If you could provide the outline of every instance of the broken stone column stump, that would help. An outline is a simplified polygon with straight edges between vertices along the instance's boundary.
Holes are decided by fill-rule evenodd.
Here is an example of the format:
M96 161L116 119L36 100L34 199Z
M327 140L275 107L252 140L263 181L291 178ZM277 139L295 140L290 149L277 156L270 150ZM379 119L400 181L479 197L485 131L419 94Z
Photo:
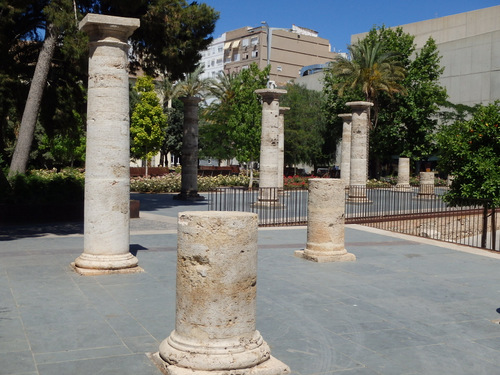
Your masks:
M89 35L89 68L87 114L86 170L85 181L84 238L84 252L72 265L78 273L88 275L122 272L126 273L142 271L135 256L129 252L130 194L130 167L129 104L128 53L129 47L127 43L128 38L139 25L139 19L92 14L87 14L78 26Z
M420 172L420 177L419 190L417 196L417 198L431 198L435 195L434 176L434 172Z
M178 244L176 294L176 317L175 330L160 345L156 361L167 375L276 375L289 373L289 368L284 364L270 355L270 348L256 329L257 239L257 215L252 213L236 212L185 212L178 215Z
M316 262L326 262L353 261L356 259L355 255L347 252L345 248L345 182L340 179L311 179L309 183L308 212L307 237L307 242L305 250L297 250L294 255Z
M408 158L400 157L398 161L398 175L396 187L399 190L409 190L411 189L410 182L410 159Z

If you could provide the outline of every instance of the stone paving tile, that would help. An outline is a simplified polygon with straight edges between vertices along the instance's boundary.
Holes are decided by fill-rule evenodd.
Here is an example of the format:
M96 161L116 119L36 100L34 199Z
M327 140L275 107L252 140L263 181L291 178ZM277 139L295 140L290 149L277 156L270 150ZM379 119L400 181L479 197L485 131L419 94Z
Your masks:
M87 360L111 357L131 354L130 349L124 345L118 345L120 346L104 347L76 350L66 350L57 352L39 353L34 355L37 365L51 364L65 362L83 360Z
M135 354L124 356L111 356L104 358L91 359L87 360L70 361L47 364L38 365L39 375L53 375L60 374L83 375L97 374L102 375L161 375L161 373L145 354Z
M36 368L32 353L28 350L24 350L26 351L21 351L4 353L0 353L0 375L19 375L24 374L30 372L36 372Z

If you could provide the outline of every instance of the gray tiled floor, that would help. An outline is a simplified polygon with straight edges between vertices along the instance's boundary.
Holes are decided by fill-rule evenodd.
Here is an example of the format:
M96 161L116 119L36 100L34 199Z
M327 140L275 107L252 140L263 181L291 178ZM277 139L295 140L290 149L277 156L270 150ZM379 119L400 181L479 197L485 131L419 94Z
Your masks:
M467 248L386 233L354 226L346 228L346 248L357 256L356 262L317 264L294 257L292 251L305 247L306 231L304 227L259 230L259 261L257 327L270 346L274 356L289 365L295 375L337 375L500 374L500 325L491 321L500 318L500 255L476 251L466 252ZM131 251L136 253L145 272L139 274L84 277L75 274L68 264L83 252L82 224L0 228L0 375L119 374L161 374L144 353L158 351L158 345L174 329L175 317L176 214L185 210L205 210L205 203L181 205L169 195L134 196L142 201L142 218L131 221Z

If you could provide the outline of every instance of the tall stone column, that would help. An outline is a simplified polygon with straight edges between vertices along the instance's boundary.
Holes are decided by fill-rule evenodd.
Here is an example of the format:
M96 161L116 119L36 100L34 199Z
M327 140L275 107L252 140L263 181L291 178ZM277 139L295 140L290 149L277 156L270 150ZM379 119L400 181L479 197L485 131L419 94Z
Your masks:
M250 375L275 375L288 373L290 368L270 355L270 348L256 329L257 242L257 215L252 213L236 212L213 212L184 212L179 214L178 221L177 275L176 288L176 313L175 330L160 345L158 359L169 375L204 374L229 375L233 374Z
M279 126L278 131L279 135L278 140L278 174L279 172L278 181L278 188L280 191L284 190L284 178L283 180L284 172L284 143L285 139L284 134L284 119L285 113L291 109L288 107L279 107Z
M350 185L350 176L351 148L352 114L341 114L337 115L343 119L343 127L341 149L341 164L340 168L341 174L341 178L345 181L345 185L348 186Z
M279 99L287 90L275 89L260 89L255 91L262 99L262 125L260 155L259 190L258 204L268 205L266 204L275 205L278 201L278 178L279 174L278 167L279 149L278 145L279 141Z
M183 200L204 200L204 197L198 194L197 178L198 166L198 105L201 99L197 97L183 97L181 99L184 104L183 142L182 147L182 156L181 163L182 167L181 172L181 192L173 198Z
M396 188L402 190L409 190L410 188L410 160L411 159L407 158L400 157L398 161L398 178Z
M419 189L417 197L420 198L430 198L435 195L434 176L434 172L420 172L420 178Z
M344 246L345 238L345 182L341 179L311 179L309 183L308 212L307 239L307 244L305 250L299 250L295 252L295 255L312 261L319 262L353 261L357 258L352 254L347 252Z
M115 272L130 272L139 270L137 258L129 252L130 186L129 89L129 84L127 67L129 46L127 42L128 37L139 27L139 19L91 14L87 14L78 27L89 35L90 43L87 118L87 129L84 228L84 252L74 263L75 269L81 274L93 274Z
M352 128L350 168L350 180L348 201L353 202L368 202L366 191L366 185L368 173L368 140L369 134L370 108L374 103L362 101L345 103L352 108Z

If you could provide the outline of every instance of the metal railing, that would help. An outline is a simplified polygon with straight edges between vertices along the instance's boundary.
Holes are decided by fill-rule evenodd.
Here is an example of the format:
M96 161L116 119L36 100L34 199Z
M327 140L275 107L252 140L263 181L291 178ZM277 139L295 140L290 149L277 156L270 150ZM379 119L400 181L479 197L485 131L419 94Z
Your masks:
M350 192L346 188L346 224L361 224L385 230L412 235L431 238L443 241L456 243L493 250L500 250L499 238L498 233L500 226L497 216L499 211L488 200L464 199L456 200L453 205L446 202L443 198L448 189L443 187L436 187L433 194L422 194L417 187L403 191L393 188L366 189L365 199L354 202L349 201ZM357 196L364 195L358 192Z
M469 199L464 199L451 205L442 198L448 189L444 187L435 187L433 195L412 186L407 190L392 188L371 188L350 186L346 191L345 224L360 224L391 231L493 250L500 250L500 222L498 215L500 209L493 207L489 201ZM282 190L275 188L262 188L252 189L240 187L223 187L208 193L208 209L218 211L240 211L257 213L260 226L286 226L307 224L307 209L308 191L304 189Z
M308 193L306 189L283 190L276 188L259 188L253 189L241 187L222 187L208 193L208 210L221 211L237 211L258 213L258 218L259 226L280 226L303 225L307 224L307 201Z

